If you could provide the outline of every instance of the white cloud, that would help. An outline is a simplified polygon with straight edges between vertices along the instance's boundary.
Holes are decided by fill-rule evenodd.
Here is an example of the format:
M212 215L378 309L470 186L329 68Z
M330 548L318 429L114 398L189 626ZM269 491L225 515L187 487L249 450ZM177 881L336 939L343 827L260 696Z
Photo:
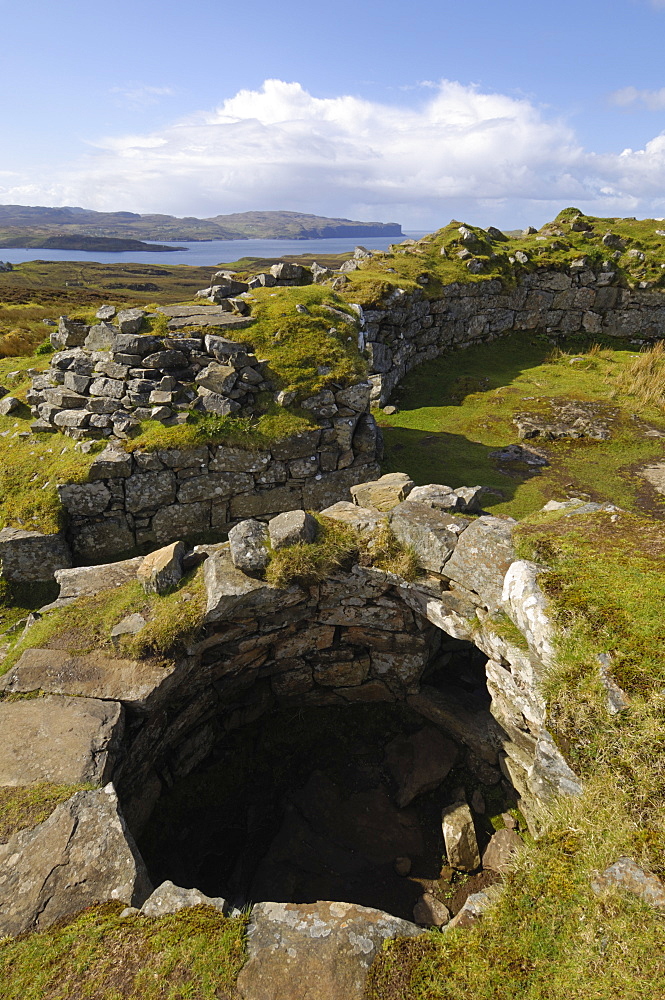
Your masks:
M174 95L175 91L169 87L163 87L141 84L133 84L127 87L113 87L110 92L122 99L119 103L124 103L135 109L145 109L158 103L164 97Z
M648 109L655 111L665 109L665 87L657 90L640 90L632 86L628 86L610 94L610 100L614 105L625 108L637 105L642 105ZM665 10L665 0L662 5Z
M98 209L207 215L252 209L288 209L355 218L400 221L407 228L427 228L445 223L452 214L470 221L503 225L545 221L568 203L597 214L648 214L657 206L663 215L665 180L665 137L657 136L642 150L600 155L583 151L572 130L560 120L546 118L532 102L445 80L424 90L415 108L380 103L349 96L316 98L297 83L267 80L260 90L242 90L212 111L203 111L149 134L113 136L95 141L93 153L44 180L34 177L27 183L0 182L0 202L75 204Z

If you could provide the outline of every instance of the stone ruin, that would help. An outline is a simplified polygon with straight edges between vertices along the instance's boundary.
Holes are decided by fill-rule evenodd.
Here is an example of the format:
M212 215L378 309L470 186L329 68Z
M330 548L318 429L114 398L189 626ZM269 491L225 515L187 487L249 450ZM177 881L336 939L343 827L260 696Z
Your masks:
M395 536L416 553L420 574L414 581L354 560L317 584L268 585L247 554L270 538L273 549L313 541L312 519L303 511L284 512L267 523L242 521L225 542L188 549L182 543L116 564L58 570L59 607L138 577L148 591L173 586L185 568L201 563L207 607L203 629L172 662L137 660L104 652L71 653L60 644L27 650L0 683L13 698L39 690L41 697L0 701L0 785L91 782L102 790L78 793L36 828L16 834L0 851L0 934L41 928L98 900L117 899L148 914L192 904L187 892L230 913L250 903L255 904L244 995L253 998L252 976L278 975L270 962L288 962L283 941L301 938L311 920L327 920L336 939L346 918L359 922L373 942L364 966L349 958L359 982L348 996L358 997L369 964L385 936L416 934L421 926L454 926L477 919L495 891L490 886L521 842L507 813L507 828L492 838L482 819L490 803L517 803L532 833L538 830L548 803L558 794L579 794L580 785L547 732L540 680L552 654L552 630L537 579L542 567L517 559L512 542L513 519L482 514L479 490L418 487L400 473L352 487L353 502L336 502L320 515L373 537L387 519ZM259 770L239 798L224 798L225 759L233 759L238 738L257 748L267 732L278 733L284 753L294 755L289 768L304 778L278 795L271 787L270 770ZM294 718L307 718L318 732L317 712L342 712L365 719L341 758L298 759L298 744L288 745ZM428 886L444 850L450 870L470 874L472 894L454 917ZM201 780L210 784L217 809L182 812L177 805L179 790ZM383 712L385 735L363 739L361 730L373 712ZM116 640L141 628L146 621L136 614L114 627ZM501 610L523 637L518 645L494 625ZM377 939L369 931L377 919L384 929Z
M125 438L137 430L141 420L159 420L168 427L186 422L192 409L225 417L235 413L252 414L257 394L271 389L266 362L256 358L247 345L216 335L159 337L121 331L127 322L116 328L106 321L92 327L61 317L57 334L65 349L53 354L48 372L34 374L27 399L37 420L32 425L33 432L62 432L77 439L110 437ZM143 317L142 310L130 310L136 315L134 325L137 329Z

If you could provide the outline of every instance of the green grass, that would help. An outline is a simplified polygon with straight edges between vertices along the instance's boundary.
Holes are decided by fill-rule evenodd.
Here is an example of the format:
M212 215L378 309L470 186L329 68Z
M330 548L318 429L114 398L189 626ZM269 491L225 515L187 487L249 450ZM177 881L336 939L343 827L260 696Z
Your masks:
M662 457L662 441L644 436L642 421L658 429L665 429L663 409L643 403L627 390L626 379L638 353L621 345L600 349L572 342L566 352L554 351L544 337L519 333L444 356L421 366L406 377L394 394L399 410L394 416L377 413L386 444L384 471L405 471L419 484L438 482L455 487L481 484L496 492L486 494L482 502L488 510L521 518L542 507L546 501L580 495L614 502L632 509L664 510L662 501L634 474L635 467ZM508 473L500 471L490 453L519 439L512 418L518 412L550 413L550 400L576 400L603 404L611 418L612 435L609 441L582 440L553 442L523 441L524 447L535 447L546 454L551 466L534 470L522 465L512 467ZM638 410L640 420L633 420L633 411ZM571 363L573 356L583 360Z
M6 843L13 834L22 829L31 828L46 820L56 806L65 801L77 792L92 788L92 785L79 784L73 785L60 785L47 782L23 787L0 787L0 843Z
M356 316L341 299L324 286L312 285L277 290L261 289L254 291L255 303L251 309L256 321L247 331L238 331L237 339L250 341L258 357L267 359L278 388L297 391L299 400L313 394L335 383L356 381L366 375L366 365L358 351ZM347 314L345 319L326 310L326 304ZM298 313L295 305L304 305L310 314Z
M206 600L202 571L200 567L185 576L172 591L164 595L146 594L138 582L131 582L90 597L80 598L66 607L49 612L34 624L23 639L16 643L0 665L0 674L10 669L26 649L46 647L52 644L78 654L99 650L111 656L168 658L177 655L187 641L200 629L205 612ZM123 617L139 612L146 620L146 625L135 636L123 637L116 648L111 642L110 631Z
M174 1000L233 1000L236 977L245 960L244 940L247 922L245 918L227 919L211 907L199 906L162 918L132 917L121 919L122 904L110 903L85 910L71 922L0 944L0 980L3 1000Z

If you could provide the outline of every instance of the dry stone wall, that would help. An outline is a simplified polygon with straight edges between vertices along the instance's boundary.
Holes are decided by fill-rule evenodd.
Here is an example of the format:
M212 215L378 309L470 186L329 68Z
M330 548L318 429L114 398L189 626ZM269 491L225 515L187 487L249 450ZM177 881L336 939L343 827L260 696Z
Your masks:
M610 270L595 271L579 260L566 271L544 271L524 275L515 287L507 288L499 278L473 283L456 283L446 286L439 298L429 299L423 290L408 293L400 289L393 291L378 308L364 311L365 348L370 364L373 403L385 405L395 387L409 370L450 350L493 339L511 331L534 330L546 332L553 337L580 334L626 338L640 342L665 338L665 298L662 292L645 289L627 289L619 286L616 271Z
M59 486L60 499L68 515L68 535L75 561L99 562L116 557L137 547L151 547L212 530L225 530L242 518L264 518L296 508L321 509L348 493L349 487L378 474L377 456L380 452L380 435L373 416L367 412L369 385L329 393L328 410L331 418L322 420L322 427L274 443L269 450L250 451L222 446L203 446L186 450L166 449L148 453L128 452L109 447L92 463L88 483Z

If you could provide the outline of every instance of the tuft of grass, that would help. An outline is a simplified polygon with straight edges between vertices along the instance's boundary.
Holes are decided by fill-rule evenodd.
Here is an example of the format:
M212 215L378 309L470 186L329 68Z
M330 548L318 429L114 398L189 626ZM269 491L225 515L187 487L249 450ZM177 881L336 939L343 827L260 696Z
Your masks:
M413 549L399 541L392 531L386 519L374 533L361 539L361 552L360 559L361 565L369 565L387 572L396 574L408 581L415 579L418 569L417 557Z
M617 381L617 387L628 395L635 397L644 406L665 409L665 341L659 341L652 346L644 349L627 364Z
M17 787L0 787L0 843L6 843L14 833L26 828L32 828L47 819L56 806L65 801L77 792L92 789L92 785L84 784L64 785L45 782L34 785Z
M357 532L349 526L313 513L318 526L315 542L309 543L299 543L272 551L270 561L266 569L266 581L275 586L284 587L295 581L311 584L326 579L334 570L347 564L359 550L359 537Z
M198 906L159 919L137 916L121 919L122 903L109 903L89 908L70 921L43 931L0 943L0 978L3 1000L67 1000L74 997L114 1000L181 1000L195 997L199 1000L233 1000L237 975L246 958L244 943L248 918L225 918L212 907Z
M0 672L6 672L18 660L25 649L55 645L81 655L96 650L103 650L106 654L138 658L153 657L161 659L172 658L184 649L187 642L201 627L207 605L202 571L200 567L187 574L171 592L163 595L146 595L138 582L131 582L91 597L80 598L66 607L50 612L37 621L9 653L0 667ZM121 620L132 613L141 613L146 620L146 625L136 635L122 638L116 647L111 643L110 630Z

